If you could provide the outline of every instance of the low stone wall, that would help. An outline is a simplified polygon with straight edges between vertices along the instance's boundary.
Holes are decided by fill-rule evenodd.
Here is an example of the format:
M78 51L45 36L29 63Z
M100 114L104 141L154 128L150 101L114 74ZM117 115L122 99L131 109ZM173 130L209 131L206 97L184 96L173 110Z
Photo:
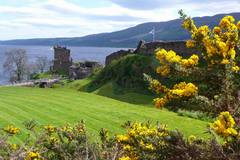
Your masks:
M129 54L133 54L134 50L128 49L130 50L120 50L111 54L106 57L105 61L105 65L111 64L110 63L114 60L118 60L120 58L125 56Z

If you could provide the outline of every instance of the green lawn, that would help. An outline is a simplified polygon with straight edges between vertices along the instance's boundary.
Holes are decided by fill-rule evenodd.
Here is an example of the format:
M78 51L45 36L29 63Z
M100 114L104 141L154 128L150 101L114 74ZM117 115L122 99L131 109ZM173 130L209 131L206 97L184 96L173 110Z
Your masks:
M152 102L153 96L144 94L137 93L132 91L128 89L124 89L118 86L114 86L112 82L109 82L94 91L92 93L106 97L107 97L121 101L126 102L133 104L137 104L142 105L152 106ZM68 83L63 87L66 88L73 89L73 90L86 92L87 88L86 90L87 85L91 82L91 78L85 78L87 79L78 80Z
M128 120L133 121L139 121L143 122L149 120L153 122L160 122L168 125L170 129L178 129L188 136L192 134L206 137L205 131L208 123L203 121L179 116L175 113L164 110L155 109L154 107L144 106L128 103L97 95L93 93L89 93L81 92L69 89L46 89L32 88L10 87L0 87L0 128L8 124L13 124L22 127L22 122L33 119L37 121L40 125L49 124L58 125L68 123L75 123L81 119L85 120L88 128L88 131L93 134L97 134L101 128L106 128L110 129L112 133L116 133L123 132L121 125Z

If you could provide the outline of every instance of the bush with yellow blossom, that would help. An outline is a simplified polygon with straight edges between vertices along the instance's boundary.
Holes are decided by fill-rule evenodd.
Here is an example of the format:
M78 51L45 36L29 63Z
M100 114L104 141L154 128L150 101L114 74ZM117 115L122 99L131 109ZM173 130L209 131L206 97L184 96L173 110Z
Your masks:
M198 54L194 54L187 56L183 56L189 58L184 58L171 50L168 51L164 49L157 49L155 54L160 66L156 68L156 72L162 77L168 78L173 77L173 75L181 77L185 76L188 77L194 77L191 79L195 79L195 83L190 81L179 81L172 87L168 84L164 85L158 80L145 75L145 77L150 83L150 89L156 92L159 96L154 99L155 107L161 108L165 106L170 102L178 100L178 101L192 99L198 95L200 90L203 95L210 99L217 95L221 97L229 97L221 100L221 106L219 100L216 102L218 105L217 109L212 109L211 112L219 112L227 110L233 110L233 105L229 105L235 101L230 101L231 97L236 91L233 78L235 76L239 73L239 65L237 60L238 54L237 49L239 45L239 26L240 22L236 23L234 18L231 16L226 16L220 21L219 25L211 29L207 25L197 27L192 19L188 17L181 11L180 12L181 17L183 20L182 27L191 33L191 40L186 41L186 46L189 48L194 48L199 50ZM204 92L204 90L198 88L197 84L201 84L208 86L208 91ZM204 67L199 65L200 58L202 63L206 63ZM214 108L213 104L212 108Z
M148 122L149 123L128 122L124 124L125 132L121 134L110 136L108 129L101 129L98 137L89 137L84 122L82 121L75 125L68 124L60 127L54 127L54 130L49 128L53 128L51 124L41 128L32 127L27 133L28 137L19 144L11 144L13 136L9 136L9 133L4 131L0 132L0 159L42 160L50 159L79 159L96 160L100 159L105 160L151 160L155 159L168 160L203 160L214 159L235 160L239 160L240 152L239 148L240 144L239 130L237 127L233 118L229 112L222 112L216 120L216 121L210 124L210 133L216 133L212 136L219 136L224 138L224 142L220 141L220 142L214 137L209 140L191 135L189 137L185 137L179 131L173 130L169 130L166 125L160 124L154 125Z
M169 101L177 99L187 99L196 95L197 95L198 91L198 87L196 86L192 83L181 82L177 84L174 85L173 88L168 88L164 85L161 84L158 80L154 79L153 79L147 75L145 75L145 77L150 83L149 89L153 90L158 94L164 94L164 96L160 98L156 98L153 100L157 108L161 108L165 106Z
M220 114L214 122L215 123L211 124L210 128L218 135L225 138L237 136L238 134L238 132L234 129L235 125L235 122L233 118L229 112L221 112Z

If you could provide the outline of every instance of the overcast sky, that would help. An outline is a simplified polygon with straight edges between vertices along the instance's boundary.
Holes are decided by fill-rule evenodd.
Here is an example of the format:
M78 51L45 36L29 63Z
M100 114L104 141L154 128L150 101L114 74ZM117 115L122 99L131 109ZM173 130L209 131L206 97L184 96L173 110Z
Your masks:
M158 21L165 21L178 18L178 10L182 8L185 12L193 17L198 16L214 15L220 13L240 12L240 0L0 0L0 40L15 39L36 38L59 37L76 37L90 34L115 31L137 25L144 22Z

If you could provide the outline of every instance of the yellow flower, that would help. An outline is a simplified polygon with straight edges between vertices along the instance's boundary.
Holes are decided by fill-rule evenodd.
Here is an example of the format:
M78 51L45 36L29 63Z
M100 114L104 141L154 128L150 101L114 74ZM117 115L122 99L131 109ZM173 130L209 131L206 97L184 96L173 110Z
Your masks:
M188 18L184 20L182 24L182 27L187 30L190 31L195 31L197 29L195 25L193 20L190 18Z
M73 130L73 128L71 126L67 125L63 127L62 126L61 131L68 132L72 132Z
M154 150L154 148L152 144L148 144L144 147L149 150Z
M124 157L119 158L119 160L131 160L131 158L127 156L122 156Z
M221 32L221 28L217 26L218 27L214 27L213 29L213 33L218 34L216 35L220 35L222 31Z
M210 31L208 26L206 25L202 26L201 25L198 29L196 34L204 37L208 35L209 31Z
M240 21L238 21L237 26L238 30L240 30Z
M221 52L221 53L225 54L223 53L227 52L228 48L226 44L227 43L225 43L221 41L216 41L216 44ZM225 56L224 55L224 57L225 57Z
M181 60L181 56L177 55L174 51L171 50L167 52L165 49L162 49L156 52L156 57L160 62L161 63L167 63L165 62L170 63L177 63Z
M30 151L29 153L28 151L26 158L25 156L25 160L40 160L40 154L37 152Z
M232 71L236 73L239 72L240 68L239 66L233 66L232 69Z
M224 59L221 61L222 62L220 63L225 65L230 63L231 62L227 59Z
M3 129L6 133L13 135L18 134L20 131L20 129L16 127L13 126L13 125L9 125Z
M161 75L163 76L167 76L170 72L170 67L166 65L162 65L164 66L157 67L157 68L156 72Z
M122 135L118 135L116 136L117 142L124 142L128 141L129 137L128 139L128 136Z
M152 101L154 101L156 107L159 108L160 108L164 107L167 102L167 99L165 98L156 98Z
M168 92L168 88L160 83L158 80L151 80L150 83L150 87L148 88L154 91L158 94L160 93L164 93Z
M186 44L187 48L191 48L195 47L196 43L194 40L190 40L186 41Z
M216 121L214 121L214 123L210 125L210 128L213 129L214 132L219 135L226 138L226 137L231 136L236 136L238 134L236 130L233 128L235 124L235 122L233 118L229 112L221 112L219 116L218 116Z
M231 58L233 61L235 59L236 53L235 48L234 50L233 48L229 50L228 54Z
M129 145L124 145L123 149L125 150L129 150L127 151L131 150L131 146Z
M11 144L11 148L14 150L17 150L18 146L17 144Z
M44 128L47 132L51 134L52 133L56 131L56 127L55 127L52 125L48 125L44 126Z
M199 58L197 55L193 54L190 58L186 59L182 59L181 61L181 65L185 68L196 66L198 64Z
M234 16L226 16L220 21L219 26L224 29L227 29L232 26L230 25L236 20L232 17Z
M191 134L188 138L188 140L190 144L196 140L197 139L196 136L192 135Z
M55 137L51 137L50 136L49 141L51 144L54 144L60 141Z
M197 94L198 90L198 89L193 83L189 83L181 82L181 83L174 85L173 89L169 92L175 96L180 97L191 97Z

